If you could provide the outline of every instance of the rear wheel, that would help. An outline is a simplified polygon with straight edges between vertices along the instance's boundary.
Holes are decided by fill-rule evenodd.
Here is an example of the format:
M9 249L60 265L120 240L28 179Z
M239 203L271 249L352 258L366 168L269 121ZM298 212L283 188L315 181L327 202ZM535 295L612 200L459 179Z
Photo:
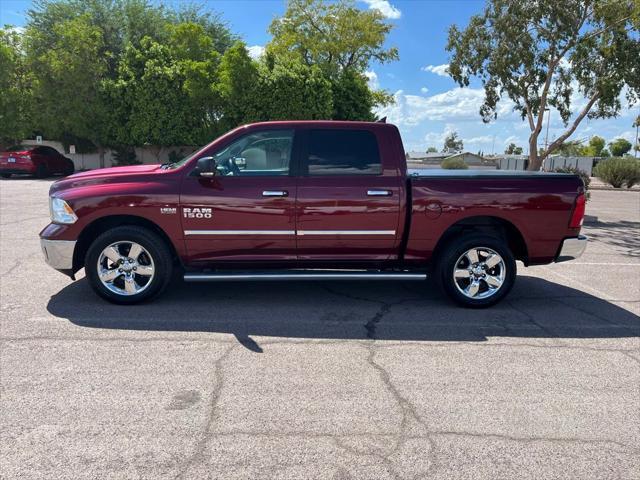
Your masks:
M0 173L0 177L5 178L10 178L11 176L11 174L9 173L2 173L1 175Z
M35 176L40 179L46 178L50 175L49 171L45 165L43 164L39 164L36 169Z
M85 269L89 282L96 293L111 302L121 304L132 304L146 300L160 293L168 284L172 274L172 259L168 247L160 237L148 229L134 226L124 226L112 229L98 236L90 246L85 259Z
M495 304L505 297L511 289L515 281L517 268L513 255L506 242L499 238L480 234L473 234L453 241L443 252L436 268L435 275L440 285L446 294L457 303L466 307L477 308L487 307Z

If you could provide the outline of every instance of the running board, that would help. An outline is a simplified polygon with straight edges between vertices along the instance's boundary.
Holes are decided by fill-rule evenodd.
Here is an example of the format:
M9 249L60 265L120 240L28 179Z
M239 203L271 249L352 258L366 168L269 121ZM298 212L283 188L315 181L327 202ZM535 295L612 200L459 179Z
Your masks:
M254 272L240 271L236 272L232 271L205 273L187 273L183 276L185 281L196 282L237 281L282 281L301 280L305 281L322 280L390 280L423 281L427 279L427 273L404 272L365 271L311 270L290 270L281 272L275 271Z

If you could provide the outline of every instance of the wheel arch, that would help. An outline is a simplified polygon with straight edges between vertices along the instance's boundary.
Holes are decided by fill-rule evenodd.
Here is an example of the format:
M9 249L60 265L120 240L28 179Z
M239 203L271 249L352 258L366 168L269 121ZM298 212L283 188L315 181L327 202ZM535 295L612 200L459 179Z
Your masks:
M458 221L449 226L441 236L437 243L433 253L433 258L437 259L439 254L448 243L451 238L461 234L474 232L487 234L497 236L505 240L514 256L517 260L521 260L526 265L528 265L528 246L519 228L515 226L512 222L503 218L495 216L471 216Z
M113 228L121 226L138 226L146 228L155 233L161 238L170 250L174 262L180 260L176 247L164 230L154 222L144 217L133 215L107 215L94 220L84 228L79 236L74 250L73 265L73 271L74 273L84 266L85 257L91 243L101 234Z

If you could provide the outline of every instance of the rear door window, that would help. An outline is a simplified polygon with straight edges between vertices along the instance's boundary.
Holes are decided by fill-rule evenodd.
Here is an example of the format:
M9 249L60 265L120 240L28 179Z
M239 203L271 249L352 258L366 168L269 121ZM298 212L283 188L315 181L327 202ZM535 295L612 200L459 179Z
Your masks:
M309 176L362 175L380 175L383 171L376 137L372 132L364 130L318 129L309 131L306 164L306 171Z

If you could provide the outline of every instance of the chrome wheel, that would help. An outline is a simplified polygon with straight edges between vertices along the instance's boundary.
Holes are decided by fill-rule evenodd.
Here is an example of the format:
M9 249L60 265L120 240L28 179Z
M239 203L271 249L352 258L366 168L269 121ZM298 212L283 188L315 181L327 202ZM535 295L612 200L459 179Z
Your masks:
M466 297L472 299L483 299L488 298L496 294L500 289L505 281L506 273L506 266L502 257L495 251L489 248L483 247L477 247L469 250L462 254L456 262L453 274L453 278L457 289Z
M154 260L147 250L139 244L131 241L119 241L108 246L102 251L99 257L97 267L98 277L103 286L118 295L129 296L138 294L145 290L151 283L155 274Z

